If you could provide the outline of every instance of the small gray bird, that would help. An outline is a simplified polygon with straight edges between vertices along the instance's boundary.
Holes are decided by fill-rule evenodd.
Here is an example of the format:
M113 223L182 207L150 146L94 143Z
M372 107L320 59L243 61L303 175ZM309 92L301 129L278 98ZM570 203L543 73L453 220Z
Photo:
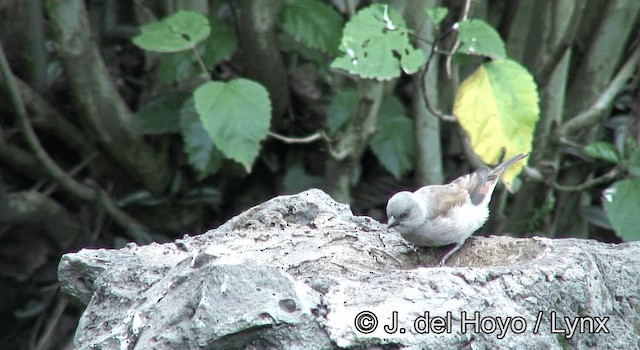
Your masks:
M488 169L481 169L473 173L464 175L445 185L435 185L425 186L414 192L403 191L396 194L389 199L386 209L389 228L395 228L405 240L417 245L432 247L436 247L455 244L453 248L440 259L438 266L443 266L448 258L454 253L461 248L466 239L482 226L488 218L489 212L488 205L496 185L506 170L527 155L520 154L502 163L492 170Z

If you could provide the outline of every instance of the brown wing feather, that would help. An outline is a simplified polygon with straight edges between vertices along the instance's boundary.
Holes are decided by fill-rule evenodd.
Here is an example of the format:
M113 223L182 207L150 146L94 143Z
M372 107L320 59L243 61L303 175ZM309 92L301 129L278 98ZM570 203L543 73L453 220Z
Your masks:
M415 192L429 202L434 205L430 208L428 219L432 220L440 217L444 217L448 216L452 208L464 204L469 198L469 191L456 183L449 183L451 184L444 185L426 186Z

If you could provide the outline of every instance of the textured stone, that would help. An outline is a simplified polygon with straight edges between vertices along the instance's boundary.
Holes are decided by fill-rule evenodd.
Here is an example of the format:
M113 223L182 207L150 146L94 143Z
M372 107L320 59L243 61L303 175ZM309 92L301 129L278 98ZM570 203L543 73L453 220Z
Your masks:
M170 244L132 245L120 250L85 250L63 256L58 269L63 290L71 297L88 305L77 328L75 344L79 349L95 347L150 349L198 348L222 349L435 348L510 349L631 349L640 347L640 243L608 244L576 239L517 239L506 237L473 237L448 262L453 267L431 268L446 249L414 248L374 219L353 216L348 206L337 203L320 190L309 190L296 195L278 197L246 211L216 229L195 237L186 237ZM564 335L571 330L565 321L579 325L571 338ZM373 324L376 316L377 328L369 334L365 328ZM473 319L477 317L481 329L474 329ZM463 333L462 318L469 320ZM398 326L390 329L395 317Z

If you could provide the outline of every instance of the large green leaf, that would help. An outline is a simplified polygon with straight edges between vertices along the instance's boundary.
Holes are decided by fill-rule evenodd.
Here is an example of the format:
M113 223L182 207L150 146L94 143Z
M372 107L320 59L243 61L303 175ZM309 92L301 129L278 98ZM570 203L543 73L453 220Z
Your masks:
M344 54L333 61L331 67L342 69L365 78L372 78L382 80L387 80L401 76L401 70L408 74L412 74L418 71L425 61L425 57L423 52L414 48L411 44L409 38L409 32L403 19L397 11L385 4L375 4L359 11L345 26L339 48Z
M349 88L345 88L338 91L332 98L327 115L327 126L329 130L329 135L334 136L339 131L343 130L355 112L357 99L357 90Z
M195 108L195 104L193 98L189 98L184 104L180 112L180 128L183 140L185 152L187 155L189 164L197 171L199 180L211 174L215 174L222 164L223 157L222 153L214 145L209 135L204 128L199 116Z
M470 55L486 56L495 59L507 59L505 45L497 31L484 21L476 19L462 21L458 23L459 38L462 43L458 51Z
M195 106L205 129L215 144L223 153L227 157L235 160L242 164L249 173L255 158L259 155L260 141L266 138L271 118L271 105L267 91L261 84L245 79L237 79L227 82L209 82L198 87L194 94Z
M140 126L144 134L152 134L175 133L180 130L179 122L180 118L180 111L186 100L190 97L191 93L181 92L177 92L161 96L157 99L152 101L139 110L135 116L136 124Z
M412 121L408 118L401 102L396 98L392 96L386 96L383 101L380 108L377 131L372 138L370 142L370 146L373 152L381 163L392 175L398 179L408 171L414 168L413 157L414 138Z
M211 69L223 60L229 58L236 50L238 46L238 39L236 33L222 20L215 18L211 18L211 34L206 42L206 51L204 55L203 60L207 68Z
M640 230L638 224L638 214L640 211L640 178L618 181L603 192L603 203L604 209L617 235L624 241L636 241L640 240Z
M530 153L532 146L533 135L536 123L539 117L538 94L536 86L532 76L521 66L515 62L507 60L501 60L483 64L463 82L457 93L454 104L454 112L470 139L473 150L478 154L485 163L496 164L499 160L504 150L506 159L521 153ZM523 162L519 162L508 170L504 177L505 183L509 184L523 168Z
M133 38L133 43L143 49L156 52L177 52L193 48L200 42L208 37L211 29L207 18L201 14L195 12L183 11L179 11L159 21L150 23L145 25L140 28L141 32L137 36Z
M331 6L316 0L295 0L282 6L280 12L280 23L285 32L299 41L313 48L330 53L336 53L343 24L342 18Z

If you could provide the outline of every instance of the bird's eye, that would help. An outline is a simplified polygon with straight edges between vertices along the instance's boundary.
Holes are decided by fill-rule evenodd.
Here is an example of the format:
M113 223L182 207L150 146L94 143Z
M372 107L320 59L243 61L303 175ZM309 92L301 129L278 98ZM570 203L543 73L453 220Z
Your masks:
M403 219L407 217L408 216L408 212L405 212L399 215L399 219Z

